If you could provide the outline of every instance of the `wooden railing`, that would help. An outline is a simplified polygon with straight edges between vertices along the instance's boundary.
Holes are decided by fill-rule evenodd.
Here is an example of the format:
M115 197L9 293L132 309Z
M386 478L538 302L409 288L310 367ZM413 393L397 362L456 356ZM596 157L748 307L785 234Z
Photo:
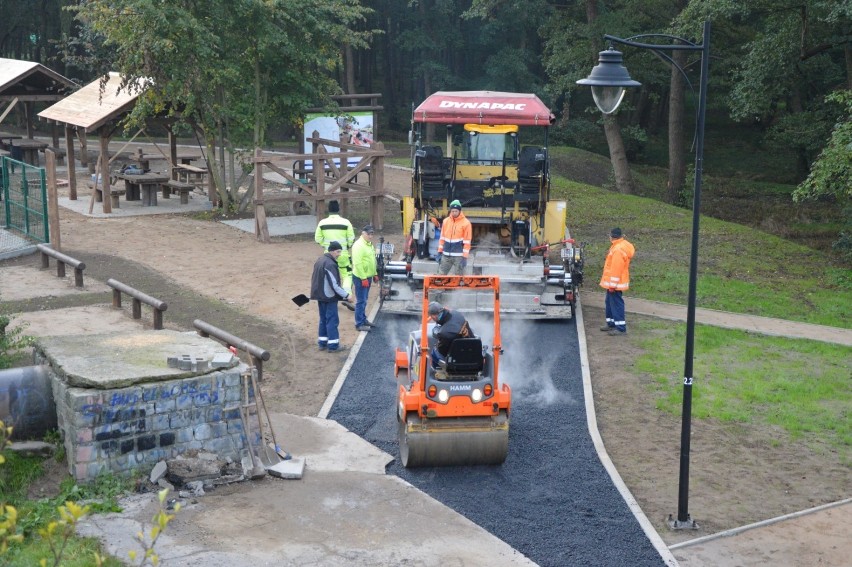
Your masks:
M166 302L160 300L152 297L136 289L114 279L108 279L106 285L113 289L113 297L112 304L113 308L121 308L122 304L121 294L125 293L133 298L132 309L132 319L141 319L141 303L145 303L153 308L153 329L158 330L163 330L163 313L168 307Z
M57 277L64 278L66 275L65 265L69 265L74 269L75 275L75 286L79 288L83 288L83 271L86 267L84 262L75 259L55 250L49 246L44 244L38 244L36 248L40 252L41 268L45 269L49 268L49 260L52 256L57 262Z
M233 347L246 352L251 356L253 366L257 369L257 379L262 381L263 371L263 361L268 361L271 355L268 351L251 343L233 335L200 319L196 319L193 324L200 336L205 337L212 336L229 347Z
M254 179L255 187L254 201L257 238L264 242L270 242L266 214L266 205L270 203L308 201L316 204L315 210L318 221L325 216L325 202L329 200L347 200L355 198L370 198L370 222L380 231L383 225L382 198L389 194L384 188L384 159L393 153L385 150L382 143L378 142L369 147L358 146L337 141L319 138L315 130L308 140L314 145L312 154L286 153L267 157L260 149L256 149L253 161L255 165ZM263 168L267 168L282 176L292 188L291 194L270 196L264 195ZM369 173L369 185L358 183L357 178L360 173ZM339 152L328 151L326 147L339 148ZM311 168L305 167L305 162L310 162Z

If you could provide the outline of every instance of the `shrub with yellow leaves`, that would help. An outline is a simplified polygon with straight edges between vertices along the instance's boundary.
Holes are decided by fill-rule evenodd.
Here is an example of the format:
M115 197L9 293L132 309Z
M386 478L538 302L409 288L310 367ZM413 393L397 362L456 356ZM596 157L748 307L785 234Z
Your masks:
M8 550L9 544L22 541L24 535L17 533L17 508L0 501L0 556L4 555ZM13 430L11 426L6 426L2 420L0 420L0 464L5 463L5 458L2 453L5 448Z

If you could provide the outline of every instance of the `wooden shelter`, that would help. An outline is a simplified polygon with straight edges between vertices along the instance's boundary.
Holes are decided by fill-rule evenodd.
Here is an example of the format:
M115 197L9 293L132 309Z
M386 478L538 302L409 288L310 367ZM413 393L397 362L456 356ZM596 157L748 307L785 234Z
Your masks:
M101 78L92 82L38 114L39 117L65 124L65 134L69 166L74 164L73 132L75 128L81 141L81 150L84 155L86 151L85 135L91 132L97 132L100 140L99 167L100 177L96 175L93 187L92 200L100 182L102 189L109 189L109 142L120 120L126 116L133 108L139 95L144 92L145 84L140 81L133 92L119 88L121 83L121 74L110 72L103 90ZM112 206L108 191L103 191L103 213L112 213ZM71 200L77 199L75 175L69 175L69 191Z
M37 102L52 102L60 100L79 87L76 83L39 63L14 59L0 58L0 123L4 120L17 103L23 103L28 138L32 139L34 134L33 121L33 111ZM58 145L58 137L54 122L53 135L53 145L55 149Z

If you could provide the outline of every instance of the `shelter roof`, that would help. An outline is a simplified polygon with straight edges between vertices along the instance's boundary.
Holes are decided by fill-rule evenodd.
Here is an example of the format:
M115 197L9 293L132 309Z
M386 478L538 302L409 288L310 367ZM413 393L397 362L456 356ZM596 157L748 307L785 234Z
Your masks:
M429 96L414 112L414 122L460 124L470 123L494 125L517 125L548 126L555 121L555 117L548 108L535 94L488 91L439 91Z
M77 89L78 85L69 79L39 63L14 59L0 58L0 100L10 100L17 98L21 101L43 101L58 100L64 97L66 91Z
M135 89L131 92L125 88L119 90L121 83L122 77L119 73L110 72L104 89L101 91L101 79L97 79L39 113L39 117L83 128L88 132L96 130L101 126L113 120L119 119L124 114L130 111L136 103L137 99L144 91L146 84L144 80L139 80Z

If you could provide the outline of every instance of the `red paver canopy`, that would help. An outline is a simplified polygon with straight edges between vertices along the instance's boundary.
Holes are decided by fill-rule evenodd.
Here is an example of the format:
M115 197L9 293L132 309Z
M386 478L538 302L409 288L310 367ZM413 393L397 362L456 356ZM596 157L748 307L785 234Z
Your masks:
M550 126L556 118L535 94L486 91L459 91L455 92L439 91L428 97L414 112L414 121L428 123L459 124L474 123L478 124L501 125Z

